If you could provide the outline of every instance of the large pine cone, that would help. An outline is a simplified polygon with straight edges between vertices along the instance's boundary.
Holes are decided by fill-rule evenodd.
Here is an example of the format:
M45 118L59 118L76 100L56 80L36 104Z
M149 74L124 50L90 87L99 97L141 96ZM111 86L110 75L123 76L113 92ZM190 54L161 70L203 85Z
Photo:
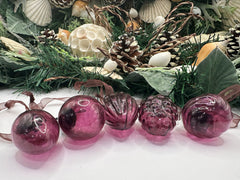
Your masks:
M119 67L125 72L130 72L134 71L135 67L141 66L141 62L137 60L137 57L141 55L142 53L140 50L140 48L137 41L136 41L134 36L130 36L126 34L122 34L124 35L119 36L119 40L114 42L113 42L112 46L110 50L110 56L112 60L117 62Z
M176 34L175 36L171 31L167 31L160 33L153 43L152 46L151 51L153 52L163 50L169 48L177 43L177 38L180 37ZM173 67L182 64L179 62L180 58L179 48L175 47L176 48L170 48L172 49L168 50L171 54L171 63L170 61L169 66ZM161 48L159 47L164 46Z
M239 43L240 39L240 24L237 25L233 28L232 28L229 30L230 34L227 38L228 42L227 48L227 52L230 58L236 58L240 56L240 41Z
M75 1L76 0L49 0L50 3L54 6L58 8L65 9L66 8L70 8L73 4Z

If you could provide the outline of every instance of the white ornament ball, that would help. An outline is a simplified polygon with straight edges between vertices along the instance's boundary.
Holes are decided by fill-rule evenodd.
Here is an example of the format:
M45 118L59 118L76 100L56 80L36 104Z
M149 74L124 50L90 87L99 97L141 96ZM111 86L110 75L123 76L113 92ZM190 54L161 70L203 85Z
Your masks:
M85 24L81 26L72 31L69 37L68 45L71 47L73 54L79 57L84 57L88 56L93 57L102 58L105 56L96 48L101 48L106 49L107 44L112 41L111 40L111 33L108 32L104 27L93 24Z
M114 71L117 67L118 64L114 61L113 62L110 58L108 61L106 61L103 68L108 71L110 72Z
M131 8L129 12L130 17L134 18L138 17L138 13L136 9L132 8Z
M148 64L154 66L160 67L164 67L167 66L171 59L171 53L167 51L168 52L161 52L152 56L150 59Z
M154 20L153 27L156 28L157 28L163 24L164 24L165 20L166 19L162 16L157 16Z
M195 6L193 8L193 14L198 15L200 15L201 17L202 12L201 14L201 9L199 7Z

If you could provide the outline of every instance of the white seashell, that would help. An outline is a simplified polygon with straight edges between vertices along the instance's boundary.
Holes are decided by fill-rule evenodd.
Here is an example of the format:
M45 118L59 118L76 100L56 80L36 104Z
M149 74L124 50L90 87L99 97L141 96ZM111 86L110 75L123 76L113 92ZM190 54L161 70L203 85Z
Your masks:
M150 59L148 64L154 66L160 67L164 67L167 66L171 59L171 53L167 51L168 52L161 52L152 56Z
M70 34L68 44L71 48L74 55L81 57L91 56L91 57L95 56L98 58L102 58L105 56L97 49L100 48L106 49L107 42L111 42L111 35L106 29L101 26L100 26L93 24L85 24L77 28Z
M156 0L150 3L146 0L146 1L142 6L140 9L139 14L140 18L145 22L149 23L153 23L155 19L157 16L161 16L166 17L170 11L171 9L171 1L169 0Z
M193 14L198 15L202 16L200 15L202 15L201 9L199 7L195 6L193 8Z
M40 26L45 26L51 22L52 20L52 13L51 6L48 0L26 0L24 5L23 7L23 11L28 19L34 23Z
M114 71L117 67L118 65L114 60L113 62L110 58L107 62L106 60L106 63L105 63L103 68L109 72L110 72Z
M8 48L9 48L9 50L19 54L26 54L31 55L32 53L29 49L25 47L21 44L11 39L4 37L0 37L0 41Z
M86 66L88 67L83 67L84 70L90 72L94 73L98 73L104 76L108 76L113 79L117 79L122 80L123 78L119 75L117 73L111 72L108 71L103 68L98 67Z
M160 27L163 23L164 25L165 19L165 18L161 16L157 16L154 20L153 27L156 28Z
M218 0L217 3L217 7L218 5L221 12L223 15L222 21L225 26L226 31L228 28L233 27L238 23L236 22L240 22L240 0L232 0L228 1L224 0ZM229 10L223 8L227 6L235 9L232 14Z
M131 8L129 12L130 17L134 18L138 17L138 13L136 9L132 8Z

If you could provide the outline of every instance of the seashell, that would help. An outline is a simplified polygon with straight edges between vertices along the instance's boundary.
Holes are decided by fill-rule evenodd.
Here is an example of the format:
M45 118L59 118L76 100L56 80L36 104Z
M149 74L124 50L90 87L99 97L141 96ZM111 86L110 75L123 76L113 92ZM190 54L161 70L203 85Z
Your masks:
M94 73L96 73L100 74L104 76L107 76L113 79L117 79L122 80L123 78L119 75L117 73L111 72L108 71L103 68L99 67L86 66L88 67L83 67L83 70Z
M139 23L137 21L133 20L134 21L128 21L126 29L126 31L135 31L139 29L140 27Z
M88 4L89 3L79 0L75 2L72 7L72 16L81 17L84 12L85 15L86 11L85 13L86 10L86 7Z
M228 1L224 0L218 0L217 3L218 8L219 6L220 12L221 12L223 16L222 21L225 26L225 29L228 30L230 26L231 27L234 27L239 21L240 23L240 0L232 0ZM234 9L233 13L231 13L230 9L229 11L229 7Z
M59 39L66 45L68 45L68 41L70 34L71 33L67 30L66 30L59 28L59 33L58 31L57 38Z
M115 70L117 68L118 64L117 65L116 61L112 61L110 58L108 61L106 61L103 68L109 72L111 72Z
M23 11L28 19L34 23L40 26L45 26L51 22L52 20L52 13L51 6L48 0L26 0L24 5L23 7Z
M199 7L195 6L193 8L193 14L200 15L201 17L202 14L201 9Z
M171 9L171 1L169 0L156 0L152 2L145 2L140 9L139 13L139 17L145 22L149 23L153 23L155 19L157 16L161 16L166 17L170 11Z
M96 48L101 48L106 49L107 43L111 42L111 35L104 27L93 24L85 24L77 28L70 34L68 44L71 47L73 54L79 57L84 57L89 56L93 57L94 56L98 58L102 58L105 56Z
M163 24L164 24L165 20L165 18L161 16L157 16L154 20L153 25L154 28L158 28L159 27Z
M150 59L148 64L154 66L160 67L164 67L167 66L171 59L171 53L167 51L168 52L161 52L152 56Z
M138 13L136 9L132 8L131 8L129 12L130 17L134 18L138 17Z
M0 41L2 41L2 42L9 50L19 54L26 54L31 55L32 53L29 49L25 47L21 44L15 41L5 37L0 37Z

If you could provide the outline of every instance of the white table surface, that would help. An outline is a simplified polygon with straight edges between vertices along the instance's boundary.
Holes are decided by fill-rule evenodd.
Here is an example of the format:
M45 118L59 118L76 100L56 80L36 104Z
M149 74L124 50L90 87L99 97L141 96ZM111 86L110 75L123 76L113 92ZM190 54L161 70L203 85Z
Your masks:
M127 179L134 180L166 180L170 179L193 180L202 180L206 179L217 180L240 180L240 128L230 129L220 137L206 141L198 139L190 138L184 129L180 121L168 138L158 139L154 142L147 139L143 134L138 122L137 122L131 135L125 140L120 141L106 131L106 127L95 143L91 144L82 143L74 144L68 140L61 134L58 145L50 152L40 156L27 156L22 153L10 142L0 140L0 179L5 180L5 179L12 180L18 179L25 180L84 180L88 179L119 180L123 180ZM24 108L18 105L12 109L0 112L0 132L10 132L11 125L19 113L23 112ZM37 103L42 97L60 97L73 96L79 93L72 89L62 89L46 94L35 94ZM2 89L0 92L0 103L12 99L18 99L28 103L29 98L23 95L13 94L14 90L8 89ZM45 110L49 112L56 117L61 106L62 102L52 102Z

